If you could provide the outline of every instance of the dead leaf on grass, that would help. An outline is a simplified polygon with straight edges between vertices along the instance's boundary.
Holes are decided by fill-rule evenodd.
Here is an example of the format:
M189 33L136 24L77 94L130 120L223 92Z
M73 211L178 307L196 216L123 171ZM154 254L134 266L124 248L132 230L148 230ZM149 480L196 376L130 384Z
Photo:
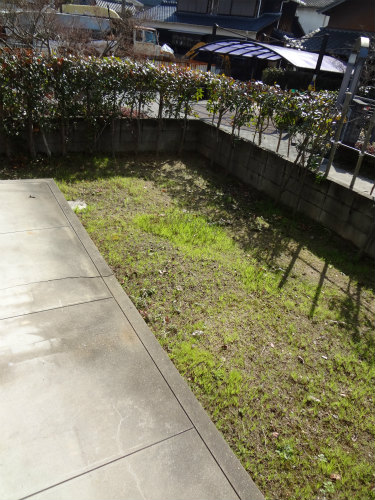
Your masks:
M337 473L333 473L330 475L330 479L337 481L341 480L341 475Z

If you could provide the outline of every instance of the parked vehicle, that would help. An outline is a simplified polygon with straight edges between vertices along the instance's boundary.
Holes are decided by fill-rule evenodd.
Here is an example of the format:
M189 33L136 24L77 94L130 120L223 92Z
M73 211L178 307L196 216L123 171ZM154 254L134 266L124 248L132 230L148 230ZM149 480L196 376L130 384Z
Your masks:
M48 7L38 19L34 11L23 10L16 13L16 17L9 16L12 21L16 20L17 26L9 26L5 23L0 30L0 45L2 39L9 45L22 46L22 42L14 34L18 32L27 32L29 27L34 37L33 48L44 52L64 52L62 51L85 53L101 57L113 54L121 55L121 50L125 45L130 53L138 57L150 58L162 60L174 60L173 50L168 46L160 46L158 40L158 34L155 29L144 26L138 26L127 23L114 11L108 8L84 5L63 4L58 11ZM48 39L38 36L38 22L40 31L46 32L45 26L49 22L55 29Z

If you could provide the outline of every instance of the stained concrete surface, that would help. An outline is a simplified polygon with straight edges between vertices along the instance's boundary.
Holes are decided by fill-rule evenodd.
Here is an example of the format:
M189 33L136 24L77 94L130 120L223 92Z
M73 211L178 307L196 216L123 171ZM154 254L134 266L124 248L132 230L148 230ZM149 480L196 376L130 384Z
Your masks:
M29 498L48 499L231 499L246 498L254 500L264 498L224 441L170 361L122 289L52 180L32 181L0 181L0 249L0 396L2 403L0 415L0 498L13 499Z

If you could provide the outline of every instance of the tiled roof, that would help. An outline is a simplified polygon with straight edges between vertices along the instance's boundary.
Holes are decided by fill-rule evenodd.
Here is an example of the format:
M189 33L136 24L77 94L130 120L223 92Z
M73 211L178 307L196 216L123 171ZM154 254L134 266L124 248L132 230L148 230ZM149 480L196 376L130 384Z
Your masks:
M332 54L345 56L349 56L351 52L355 42L360 36L364 36L368 37L373 36L373 33L350 30L342 30L327 28L321 28L307 35L301 39L301 44L304 49L313 52L319 52L323 37L324 34L329 34L326 52Z
M272 14L264 14L258 18L254 18L230 16L225 16L201 14L177 12L177 3L164 1L159 5L148 10L141 14L141 17L151 20L168 23L172 23L187 24L203 26L212 26L216 24L222 28L233 29L244 31L258 31L270 25L278 20L280 16L280 13Z
M121 2L117 2L108 0L96 0L96 5L101 6L99 7L109 8L120 14L122 10L122 6ZM126 1L125 4L125 8L126 10L130 10L133 15L136 11L136 8L139 4L138 0L137 2Z
M97 6L107 8L107 7L116 12L119 13L121 12L121 4L114 2L102 0L96 0L96 4Z
M145 18L151 20L167 22L177 22L170 19L174 17L177 10L177 4L169 5L165 3L167 2L162 2L162 4L151 8L141 14Z

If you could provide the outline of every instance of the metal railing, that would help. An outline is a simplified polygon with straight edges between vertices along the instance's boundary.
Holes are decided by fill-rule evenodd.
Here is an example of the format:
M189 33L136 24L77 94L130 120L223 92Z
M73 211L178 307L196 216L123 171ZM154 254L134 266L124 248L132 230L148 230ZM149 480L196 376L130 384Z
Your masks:
M375 139L375 101L360 98L353 101L352 108L350 106L352 95L350 92L346 92L340 120L337 125L335 135L332 144L324 175L325 179L329 174L339 148L345 148L352 151L358 155L349 187L352 190L357 179L364 160L367 157L374 159L374 170L373 174L375 174L375 154L370 150L374 149L372 145ZM370 193L371 196L375 188L375 181Z

